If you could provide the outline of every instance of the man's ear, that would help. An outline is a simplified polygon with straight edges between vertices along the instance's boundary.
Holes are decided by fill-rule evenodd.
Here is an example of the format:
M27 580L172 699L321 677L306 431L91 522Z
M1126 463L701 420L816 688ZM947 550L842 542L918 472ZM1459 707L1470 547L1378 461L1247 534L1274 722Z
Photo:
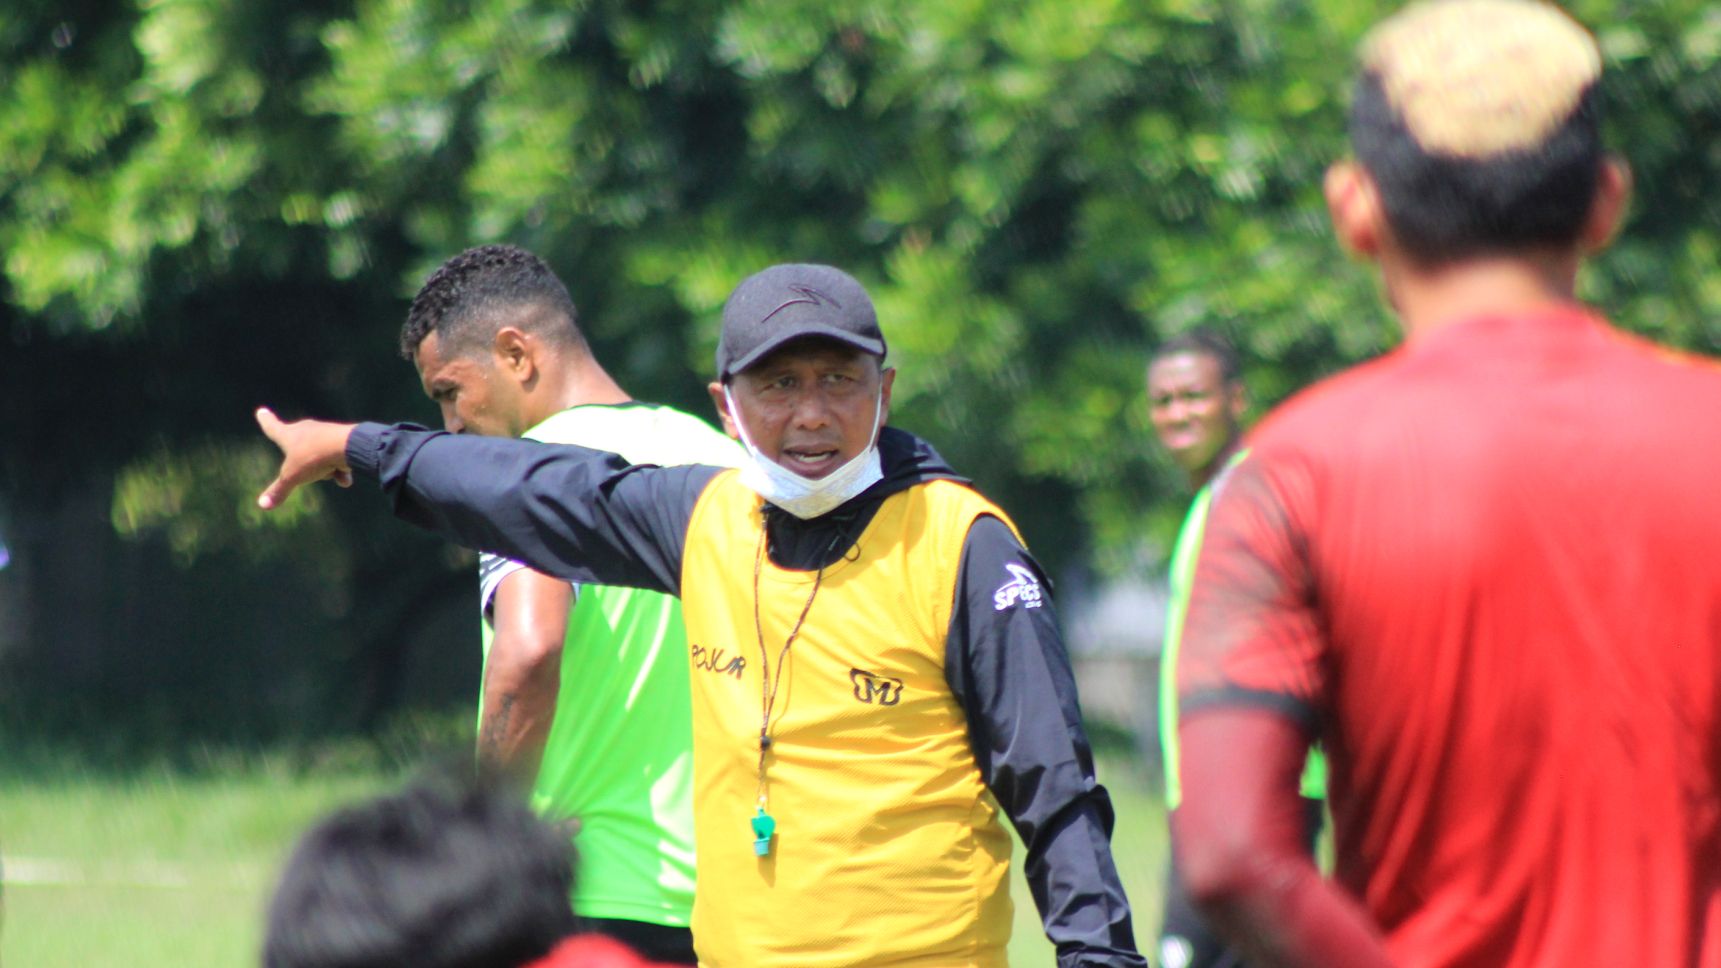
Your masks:
M720 381L713 381L708 386L708 391L725 432L731 439L740 440L735 416L731 413L728 398L724 391L724 384Z
M893 367L886 367L881 370L881 398L879 424L880 432L884 425L888 423L891 401L891 394L896 371Z
M1385 229L1384 212L1377 186L1362 166L1354 161L1341 161L1328 168L1323 185L1326 202L1338 241L1343 249L1352 255L1371 260L1378 258Z
M1586 254L1594 254L1606 248L1612 241L1624 220L1628 207L1633 184L1633 177L1628 164L1621 158L1610 156L1604 160L1598 174L1595 194L1580 237L1581 250Z
M1240 379L1229 384L1226 401L1229 414L1234 422L1240 423L1248 410L1248 399L1247 388Z
M537 365L536 355L537 343L523 331L513 326L502 326L496 333L492 343L492 349L496 365L521 383L528 382L536 375Z

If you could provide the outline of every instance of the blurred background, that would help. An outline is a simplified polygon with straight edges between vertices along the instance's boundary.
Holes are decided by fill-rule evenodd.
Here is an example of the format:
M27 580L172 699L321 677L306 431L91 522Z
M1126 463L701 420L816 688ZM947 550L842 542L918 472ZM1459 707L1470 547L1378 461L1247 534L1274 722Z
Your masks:
M187 879L225 897L232 884L194 864L237 864L250 906L285 838L336 797L375 787L431 750L464 748L479 672L473 557L392 520L374 494L316 487L266 518L251 503L276 464L250 413L264 403L287 416L436 421L395 341L411 297L428 271L466 246L505 241L538 251L568 283L598 356L631 393L705 413L719 305L740 278L774 261L829 261L858 275L873 293L899 370L892 421L925 436L1014 516L1055 579L1090 718L1121 783L1152 803L1151 722L1163 562L1188 495L1151 440L1141 386L1147 352L1170 334L1209 325L1238 343L1259 405L1392 346L1397 334L1365 267L1348 263L1331 241L1319 192L1323 167L1342 154L1350 53L1367 26L1396 5L1339 0L294 0L11 0L0 8L0 847L8 880L4 949L18 965L107 962L15 940L32 925L111 919L120 900L53 894L57 869L67 884ZM1610 142L1634 165L1638 196L1622 240L1584 276L1583 294L1630 329L1703 353L1721 350L1721 8L1698 0L1582 0L1569 6L1601 39ZM163 789L162 833L111 826ZM231 786L252 791L261 820L237 805L226 828L205 810ZM1143 848L1141 884L1156 877L1158 841ZM243 928L211 964L252 942Z

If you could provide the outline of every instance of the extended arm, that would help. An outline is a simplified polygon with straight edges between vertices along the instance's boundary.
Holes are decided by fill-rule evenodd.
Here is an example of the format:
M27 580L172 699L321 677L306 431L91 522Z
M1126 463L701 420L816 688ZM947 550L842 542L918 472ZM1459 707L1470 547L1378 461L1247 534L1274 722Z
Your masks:
M263 508L278 506L295 487L312 481L347 475L377 479L397 516L467 546L513 558L558 578L677 593L686 526L701 491L721 469L699 465L672 467L630 466L617 455L577 447L499 438L457 436L404 426L337 424L306 420L284 425L265 410L258 415L265 432L283 451L282 471L258 500Z
M1050 601L1048 584L1036 563L1002 522L987 516L974 523L967 538L949 635L946 675L966 711L972 744L983 778L1016 827L1026 847L1024 870L1050 940L1057 946L1059 966L1146 966L1134 943L1129 907L1109 849L1113 815L1108 794L1095 778L1090 747L1082 727L1072 673Z
M486 661L478 736L478 757L481 767L501 773L528 790L536 778L555 714L560 685L561 658L574 591L567 582L518 566L501 579L489 604L493 636Z

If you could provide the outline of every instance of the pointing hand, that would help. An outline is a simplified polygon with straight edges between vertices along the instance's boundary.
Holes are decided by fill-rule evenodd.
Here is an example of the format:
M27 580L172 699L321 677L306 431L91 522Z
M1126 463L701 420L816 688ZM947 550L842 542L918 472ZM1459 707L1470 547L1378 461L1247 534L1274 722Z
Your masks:
M355 425L307 419L285 423L267 408L259 408L255 415L264 434L282 450L283 458L279 473L257 499L258 506L266 511L276 508L296 489L303 484L332 478L339 486L348 487L352 484L351 470L345 454L348 437Z

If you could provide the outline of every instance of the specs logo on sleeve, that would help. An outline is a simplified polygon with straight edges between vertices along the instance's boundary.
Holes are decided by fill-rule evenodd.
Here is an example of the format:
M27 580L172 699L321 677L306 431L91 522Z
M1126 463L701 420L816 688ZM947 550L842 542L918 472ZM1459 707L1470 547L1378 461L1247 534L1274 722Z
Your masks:
M849 676L853 685L853 696L862 703L884 706L896 706L900 700L904 681L857 668L851 668Z
M1013 577L994 592L995 611L1003 611L1020 602L1024 608L1040 608L1043 603L1043 593L1041 585L1033 571L1022 565L1011 562L1004 567Z

